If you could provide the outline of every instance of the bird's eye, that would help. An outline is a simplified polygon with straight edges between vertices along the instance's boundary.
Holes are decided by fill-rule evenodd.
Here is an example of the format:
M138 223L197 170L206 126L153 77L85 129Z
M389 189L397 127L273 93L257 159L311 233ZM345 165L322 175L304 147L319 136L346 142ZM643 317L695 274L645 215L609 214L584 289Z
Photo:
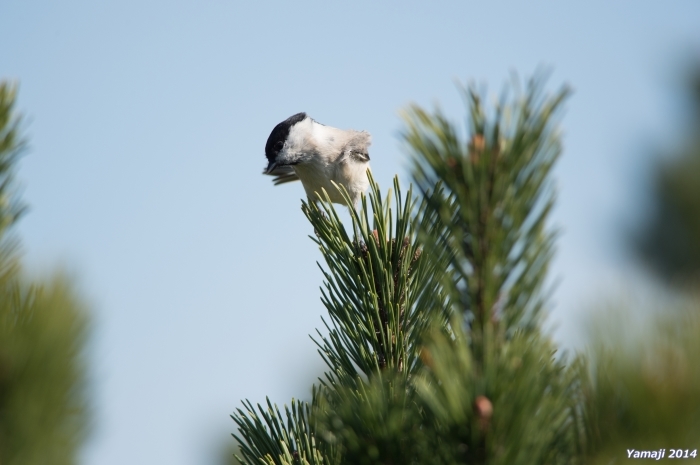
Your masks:
M280 151L283 147L283 145L284 145L282 141L280 141L276 143L274 147L276 151Z

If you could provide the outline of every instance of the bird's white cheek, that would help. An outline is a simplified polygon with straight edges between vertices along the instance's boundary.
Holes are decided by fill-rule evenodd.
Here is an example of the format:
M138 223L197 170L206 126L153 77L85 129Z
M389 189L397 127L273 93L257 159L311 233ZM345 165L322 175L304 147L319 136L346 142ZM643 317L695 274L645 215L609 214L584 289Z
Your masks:
M279 152L275 160L280 164L294 164L297 160L297 156L296 152L288 148L285 148Z

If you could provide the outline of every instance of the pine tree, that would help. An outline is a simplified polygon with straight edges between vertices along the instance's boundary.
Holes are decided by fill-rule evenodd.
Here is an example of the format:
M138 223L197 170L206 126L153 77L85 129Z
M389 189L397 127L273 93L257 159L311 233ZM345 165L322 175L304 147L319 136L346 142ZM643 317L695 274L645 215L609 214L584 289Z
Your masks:
M611 464L626 461L633 451L653 451L667 459L677 458L698 460L698 438L700 434L700 261L700 61L690 62L684 88L689 117L677 151L671 151L657 165L650 190L654 195L650 217L630 242L661 284L672 285L673 294L659 293L651 303L647 298L608 304L596 327L589 350L592 369L587 403L589 438L597 463Z
M58 275L47 281L30 281L22 275L17 248L17 239L11 236L11 227L23 211L13 179L17 159L25 145L20 135L20 119L13 110L16 93L15 88L0 81L0 465L71 464L76 463L78 451L86 432L85 369L82 352L87 330L84 304L66 278Z
M652 213L635 238L636 251L662 281L684 287L697 293L700 282L700 62L693 62L687 75L686 100L690 112L680 149L668 154L662 160L655 172L652 190L654 195Z
M371 178L371 191L351 215L352 226L346 230L325 193L319 193L319 202L303 203L303 210L314 229L315 237L326 263L322 301L328 311L327 337L318 332L315 341L329 370L314 388L311 404L294 401L283 413L270 403L256 407L247 401L234 415L244 464L550 464L583 462L586 450L586 368L582 358L570 362L555 354L556 349L541 327L547 295L543 288L555 236L546 223L555 198L549 172L562 151L556 122L568 89L547 96L539 79L533 79L510 99L505 92L495 109L489 110L473 86L462 90L469 110L467 139L438 111L431 113L415 106L406 111L403 139L413 161L413 177L418 193L409 188L405 197L396 178L392 193L383 198L379 187Z

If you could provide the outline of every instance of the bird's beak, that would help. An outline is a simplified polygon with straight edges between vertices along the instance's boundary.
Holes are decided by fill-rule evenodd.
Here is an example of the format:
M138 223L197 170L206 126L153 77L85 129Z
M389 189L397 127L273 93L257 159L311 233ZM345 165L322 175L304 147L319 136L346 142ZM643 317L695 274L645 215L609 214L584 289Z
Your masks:
M277 166L277 163L274 161L273 161L269 163L266 171L268 174L272 172Z

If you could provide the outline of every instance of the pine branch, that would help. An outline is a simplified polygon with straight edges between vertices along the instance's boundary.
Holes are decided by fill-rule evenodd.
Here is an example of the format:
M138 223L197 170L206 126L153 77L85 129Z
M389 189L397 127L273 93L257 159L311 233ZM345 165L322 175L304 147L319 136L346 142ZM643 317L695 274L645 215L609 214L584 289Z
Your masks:
M26 142L19 133L22 120L21 116L17 115L14 109L14 104L16 97L16 88L6 82L0 82L0 233L13 224L23 212L24 208L19 202L14 191L14 170L18 158L26 146Z
M493 112L489 112L473 87L462 90L469 109L468 137L466 141L440 111L431 114L414 105L407 113L404 139L413 156L414 180L424 194L440 181L445 187L442 196L431 195L427 203L440 219L441 240L435 240L432 232L421 232L426 251L437 250L450 259L444 287L454 305L454 318L447 332L440 324L427 338L423 353L425 367L415 382L419 401L424 405L425 421L440 432L455 463L572 463L582 450L582 392L585 382L578 360L567 366L562 359L556 359L554 345L541 333L540 318L547 297L541 292L553 249L554 233L548 230L547 218L554 202L554 191L549 176L561 150L555 119L568 91L566 87L553 96L544 95L542 80L532 79L523 93L518 88L512 102L505 93Z
M18 245L16 240L8 236L7 232L16 222L25 211L25 207L19 199L14 176L15 169L18 158L26 147L26 141L20 133L22 117L16 113L14 108L17 91L16 87L3 80L0 84L0 277L10 275L17 266L15 254Z
M366 379L387 369L409 374L416 368L418 359L416 349L420 335L430 322L433 315L444 311L444 299L439 286L444 264L432 257L426 259L417 240L414 215L423 218L426 228L431 218L425 214L425 203L416 205L410 188L404 200L396 177L394 183L392 208L391 193L384 199L369 172L371 187L369 194L363 198L358 211L351 210L352 236L346 230L325 192L319 198L326 200L303 205L303 210L315 230L316 238L311 237L319 246L330 271L323 271L325 280L321 298L329 313L330 324L324 320L329 336L320 335L319 352L330 368L327 382L351 386L360 378ZM342 195L348 195L339 185Z
M444 462L436 460L439 451L434 447L435 441L431 431L423 428L420 411L413 399L412 389L402 373L383 372L367 381L359 382L354 386L334 386L333 395L320 403L320 408L315 411L315 417L318 421L320 437L328 443L336 446L342 451L344 464L386 464L407 465L419 463L439 464Z
M339 463L333 448L316 442L315 428L310 419L310 405L304 402L292 400L290 408L285 406L285 417L281 414L278 407L272 405L267 398L267 410L257 404L257 411L249 401L243 402L246 410L237 409L232 418L237 425L240 435L232 434L240 444L240 450L244 457L235 456L244 465L329 465Z
M468 142L461 139L456 128L438 111L432 115L417 107L411 107L405 116L408 127L404 134L404 140L413 156L414 178L421 191L428 192L438 182L444 183L446 194L429 203L446 225L448 241L435 247L448 247L452 259L450 265L453 274L448 289L459 310L471 320L476 349L480 346L489 322L499 321L504 331L511 334L518 328L534 328L545 301L541 290L552 253L554 234L546 229L546 222L554 201L554 190L548 176L561 151L555 116L569 92L565 87L552 97L543 96L541 81L533 78L524 94L519 93L512 104L503 96L491 118L474 88L463 89L470 113Z
M66 465L77 463L78 452L88 432L90 406L87 400L87 377L83 350L88 336L89 324L84 303L69 280L58 274L48 281L27 281L17 271L0 276L0 464L48 463Z
M303 210L314 227L316 238L312 238L320 247L329 269L323 272L325 281L321 299L328 310L331 324L324 322L329 331L328 337L320 336L319 352L331 370L320 388L314 390L314 399L311 406L293 401L291 410L285 407L287 421L285 425L281 412L268 401L267 409L247 403L232 416L238 426L243 464L254 465L310 463L314 465L340 463L340 450L333 441L317 442L315 422L309 415L326 420L339 405L348 405L349 400L365 406L370 392L361 380L375 377L380 385L398 375L402 380L418 368L417 347L422 333L436 315L445 313L445 300L440 293L440 277L445 263L424 257L416 239L414 217L420 218L426 229L434 218L425 210L425 204L416 205L410 190L404 200L397 178L392 192L383 198L370 173L371 193L363 198L359 209L351 211L352 236L346 229L325 193L325 201L303 205ZM404 388L392 381L392 391L403 396ZM347 196L346 192L340 187L342 195ZM351 450L343 446L345 454Z

